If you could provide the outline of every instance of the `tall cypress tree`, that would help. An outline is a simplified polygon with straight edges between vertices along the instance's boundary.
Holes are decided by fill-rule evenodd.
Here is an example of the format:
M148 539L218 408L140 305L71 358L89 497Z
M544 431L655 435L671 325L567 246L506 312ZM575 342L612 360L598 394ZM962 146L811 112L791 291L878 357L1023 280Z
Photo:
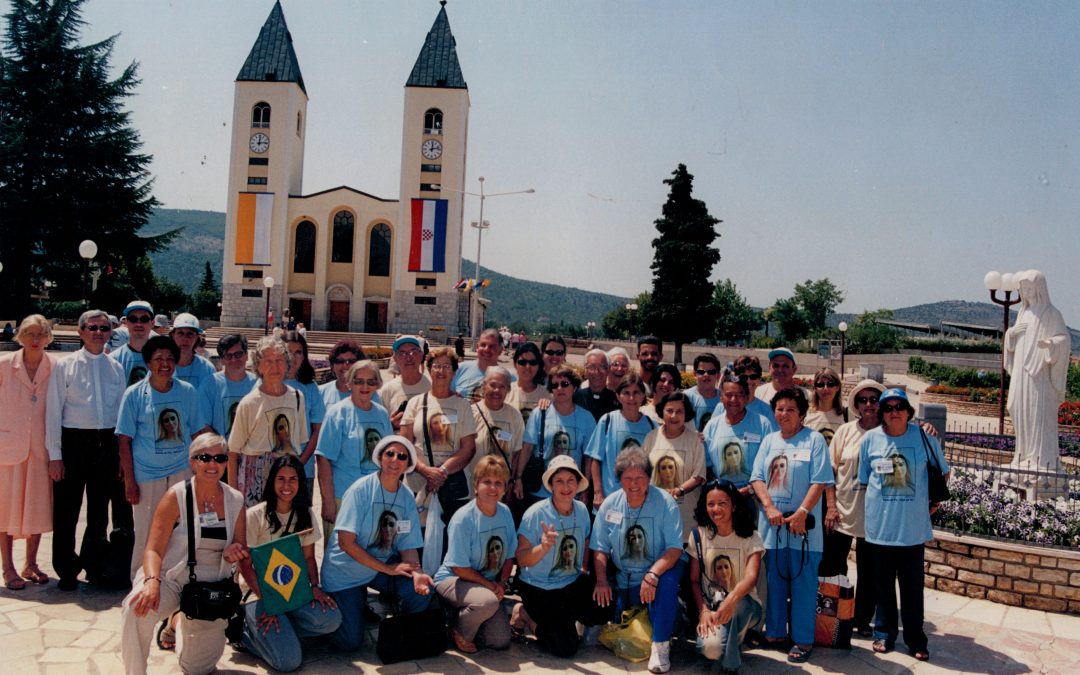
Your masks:
M662 339L675 343L674 361L682 363L682 344L711 334L713 326L712 298L714 287L709 278L715 265L720 259L720 253L711 245L719 236L714 227L722 221L711 216L705 203L693 197L693 178L684 164L679 164L672 177L663 181L670 186L668 198L662 209L662 217L654 221L660 237L654 239L653 288L651 300L645 311L646 325L650 331Z
M104 271L98 289L135 265L139 257L166 246L177 232L148 237L137 236L158 201L152 195L152 182L148 169L152 156L140 153L141 142L122 103L137 87L136 63L129 64L115 79L109 79L111 53L117 36L90 45L79 45L82 0L11 0L0 58L0 261L5 266L0 276L0 305L20 316L34 306L30 296L48 280L54 283L53 299L80 297L83 262L76 249L82 239L93 239L98 245L97 265ZM148 294L149 289L135 288L136 294Z

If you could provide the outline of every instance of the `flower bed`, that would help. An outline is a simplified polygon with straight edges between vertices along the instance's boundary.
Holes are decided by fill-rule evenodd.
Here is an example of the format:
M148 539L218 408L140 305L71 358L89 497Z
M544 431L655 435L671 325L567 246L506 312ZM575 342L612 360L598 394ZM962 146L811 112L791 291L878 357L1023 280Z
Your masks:
M946 443L954 443L966 446L1010 453L1015 452L1015 437L1010 435L947 432L945 436ZM1080 435L1074 431L1063 432L1059 433L1059 452L1062 457L1080 458Z

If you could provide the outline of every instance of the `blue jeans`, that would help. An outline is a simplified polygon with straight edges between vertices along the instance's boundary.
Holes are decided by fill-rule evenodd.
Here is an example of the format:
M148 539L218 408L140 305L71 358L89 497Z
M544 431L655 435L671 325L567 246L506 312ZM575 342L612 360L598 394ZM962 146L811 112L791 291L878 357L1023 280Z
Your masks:
M330 636L332 642L339 651L357 651L363 643L364 633L363 609L366 605L367 589L372 588L378 591L381 597L396 599L401 613L408 614L418 613L427 609L431 601L431 596L420 595L414 590L412 578L405 576L391 576L380 573L365 586L358 586L331 593L338 605L341 616L341 626Z
M719 660L722 667L729 670L739 669L741 662L740 646L747 631L760 623L763 613L761 604L749 596L744 596L739 601L732 617L728 623L720 625L715 633L705 638L697 636L697 648L704 657L711 661Z
M787 604L790 598L790 637L798 645L813 645L816 619L816 610L818 583L818 569L822 554L818 552L803 552L799 549L783 548L779 549L767 549L764 556L768 586L766 620L766 633L769 638L788 638L789 609Z
M652 641L657 642L665 642L670 640L674 632L674 627L678 611L678 591L685 564L684 556L677 561L673 567L660 576L654 600L649 605L649 616L653 632ZM642 603L640 599L640 584L630 588L615 588L617 614Z
M302 663L301 638L324 635L337 631L343 619L339 610L324 608L316 602L314 608L310 603L278 617L279 627L277 631L271 629L264 635L258 628L257 618L265 611L262 599L245 605L245 622L243 644L252 653L265 661L274 670L286 672L298 669Z

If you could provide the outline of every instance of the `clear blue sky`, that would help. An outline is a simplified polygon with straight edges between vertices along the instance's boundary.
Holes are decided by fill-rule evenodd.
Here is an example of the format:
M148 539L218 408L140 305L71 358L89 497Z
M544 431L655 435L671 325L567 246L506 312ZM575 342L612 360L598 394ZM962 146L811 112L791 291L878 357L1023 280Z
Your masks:
M489 199L483 264L519 277L633 296L651 286L653 223L667 194L663 180L682 161L695 177L695 193L722 222L716 278L731 277L753 305L764 306L790 294L796 282L828 276L848 295L840 309L853 312L949 299L985 300L984 272L1039 268L1048 275L1052 297L1072 326L1080 325L1080 269L1076 234L1080 207L1080 2L687 2L589 1L499 2L452 0L446 5L472 101L467 190L483 175L488 193L534 188L537 194ZM234 79L273 4L272 0L90 0L85 13L91 40L119 33L114 66L138 60L143 83L129 104L147 151L154 155L155 193L168 207L224 211ZM437 1L286 0L283 4L310 97L304 192L345 184L386 198L397 198L403 85L439 7ZM468 200L465 219L476 220L479 200ZM475 256L475 231L468 231L465 255Z

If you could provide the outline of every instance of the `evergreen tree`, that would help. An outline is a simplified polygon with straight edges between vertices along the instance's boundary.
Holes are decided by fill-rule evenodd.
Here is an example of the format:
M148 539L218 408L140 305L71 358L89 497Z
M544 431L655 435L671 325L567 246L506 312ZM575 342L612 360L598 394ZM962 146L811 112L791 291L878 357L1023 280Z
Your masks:
M661 217L654 222L660 236L652 241L654 249L652 300L643 313L648 331L675 344L674 362L682 363L682 344L711 334L714 320L711 302L714 288L710 278L713 268L720 259L720 253L712 245L719 235L714 227L721 221L709 214L706 204L692 196L693 178L684 164L679 164L671 177L663 182L671 187Z
M110 59L116 36L90 45L79 45L82 0L11 0L0 58L0 259L5 267L0 279L0 303L14 315L24 315L32 306L30 296L48 280L54 283L53 298L79 298L84 264L76 249L82 239L94 239L100 251L94 262L103 272L98 291L107 291L114 282L145 277L134 270L140 258L167 245L177 232L150 237L137 236L158 201L151 195L150 155L140 153L141 142L121 104L137 87L136 63L129 64L115 79L109 79ZM148 297L153 289L134 286L134 294Z
M214 277L210 262L206 260L203 278L191 299L192 311L200 318L216 317L220 315L218 304L221 300L221 294Z

